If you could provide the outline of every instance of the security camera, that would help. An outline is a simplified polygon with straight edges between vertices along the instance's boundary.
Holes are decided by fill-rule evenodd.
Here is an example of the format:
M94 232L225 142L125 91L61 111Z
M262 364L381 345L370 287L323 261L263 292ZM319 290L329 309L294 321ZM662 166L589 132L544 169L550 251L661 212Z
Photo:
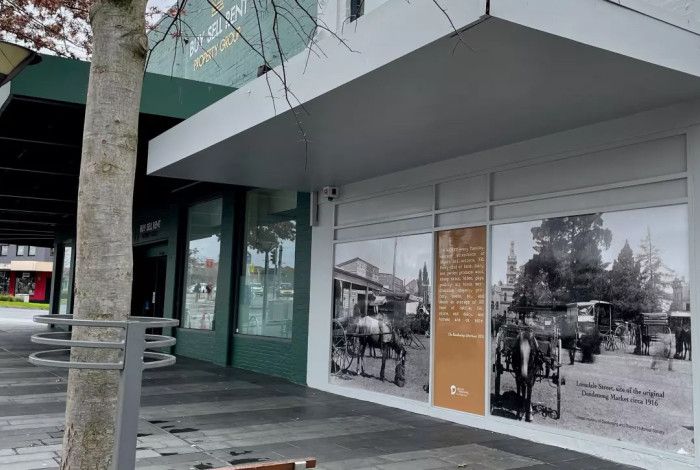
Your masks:
M337 187L333 186L325 186L321 191L323 196L329 201L333 201L333 199L338 197L339 191Z

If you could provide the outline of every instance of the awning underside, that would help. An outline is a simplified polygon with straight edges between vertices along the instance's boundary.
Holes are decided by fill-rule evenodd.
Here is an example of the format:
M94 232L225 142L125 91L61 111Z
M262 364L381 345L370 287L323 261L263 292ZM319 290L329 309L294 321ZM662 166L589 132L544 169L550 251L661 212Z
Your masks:
M224 183L303 190L317 189L325 185L339 185L508 144L691 99L700 98L700 79L695 77L491 17L458 35L441 39L309 102L297 114L287 111L186 158L154 171L156 175ZM300 127L308 138L300 136ZM238 114L246 110L229 110Z

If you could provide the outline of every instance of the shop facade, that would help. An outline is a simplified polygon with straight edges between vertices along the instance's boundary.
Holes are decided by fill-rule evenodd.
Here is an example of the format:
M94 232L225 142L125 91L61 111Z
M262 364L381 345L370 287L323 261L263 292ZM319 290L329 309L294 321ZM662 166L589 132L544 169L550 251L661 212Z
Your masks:
M306 379L310 242L311 228L308 224L309 194L291 191L239 188L203 184L163 194L148 191L148 202L136 203L134 219L134 280L132 294L133 315L178 318L181 326L169 333L177 337L176 354L225 366L239 367L282 377L303 384ZM58 243L58 249L62 254L57 265L59 294L53 298L52 313L68 313L72 311L73 241L69 239Z
M310 237L308 192L264 189L266 185L223 185L147 176L146 170L147 141L234 90L231 85L254 76L259 64L250 59L244 67L232 67L249 53L238 43L190 78L205 80L216 75L222 85L183 79L190 62L180 63L176 69L163 65L174 55L171 37L164 41L145 76L141 107L134 203L134 274L132 314L180 319L180 327L171 332L178 340L175 352L181 356L273 374L301 384L306 380ZM0 250L0 289L34 292L29 299L50 301L52 314L73 314L75 255L75 222L84 108L88 79L89 63L43 55L41 63L27 68L2 89L0 112L0 126L4 131L1 176L5 192L0 197L0 247L7 246L12 257ZM194 10L188 25L206 29L212 22L208 7ZM55 252L55 265L27 265L28 260L41 261L34 253ZM256 15L241 2L234 2L243 6L241 20L250 21ZM15 260L15 245L24 246L24 256ZM300 49L297 35L286 50ZM31 121L34 125L30 131L19 123ZM17 273L9 265L21 261ZM29 244L42 245L29 253Z
M306 384L312 387L650 468L697 468L698 370L690 346L699 333L692 325L698 298L698 178L700 174L700 64L694 59L700 28L695 10L680 14L653 2L627 2L623 7L609 2L445 2L444 8L388 0L354 16L355 27L344 28L344 2L325 2L318 15L343 35L346 45L321 33L324 57L292 57L285 74L304 110L304 142L293 112L278 113L268 102L270 91L264 80L255 80L149 143L149 174L193 178L224 184L250 184L310 191L311 254ZM253 105L255 115L220 124L227 111Z
M343 186L338 199L320 204L318 225L313 230L310 330L308 384L316 388L599 455L637 465L695 466L695 384L698 373L691 352L695 298L693 281L699 275L693 252L697 252L697 194L691 182L700 175L700 106L691 103L611 121ZM386 344L372 344L373 324L389 318ZM405 282L406 287L371 282L387 271ZM383 381L381 360L368 358L371 346L388 349ZM530 395L531 406L523 404L519 385ZM429 328L421 321L423 308L429 315ZM358 360L366 343L364 364ZM357 268L360 263L374 267L370 270ZM407 286L426 285L422 292Z
M216 363L265 372L299 382L305 382L308 314L308 277L311 229L308 225L308 194L289 191L219 187L208 189L204 186L170 197L168 203L160 207L146 206L136 211L135 222L133 310L135 314L180 318L180 327L175 331L178 341L175 354Z
M6 295L20 298L30 302L49 302L51 295L51 283L53 268L53 250L48 248L26 245L0 244L0 295Z

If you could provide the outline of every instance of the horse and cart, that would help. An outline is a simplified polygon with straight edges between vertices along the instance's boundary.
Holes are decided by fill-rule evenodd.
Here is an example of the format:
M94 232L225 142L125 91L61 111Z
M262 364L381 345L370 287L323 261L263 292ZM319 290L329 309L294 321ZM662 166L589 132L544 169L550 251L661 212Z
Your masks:
M556 389L556 409L542 408L541 412L559 419L561 415L561 387L565 382L561 375L562 357L562 349L567 349L570 363L574 365L576 352L581 350L583 362L592 362L592 355L600 352L600 345L605 335L613 334L613 320L612 305L607 302L593 300L586 302L578 302L546 306L511 307L501 322L497 333L494 369L495 377L495 396L500 397L501 376L505 373L513 374L516 384L516 392L520 405L516 416L521 419L523 414L528 422L531 417L531 395L533 386L538 382L549 381Z
M425 345L420 341L413 330L413 323L406 313L407 294L394 294L386 293L381 296L374 296L366 310L361 308L353 314L335 318L333 324L331 352L331 367L333 372L344 373L350 371L354 362L355 373L365 375L365 356L376 357L376 350L380 351L381 366L378 379L384 381L387 360L392 358L396 361L394 383L400 387L405 386L405 364L408 349L425 349Z
M517 419L525 417L526 421L531 421L532 406L531 402L532 390L535 382L550 381L556 388L556 410L542 409L543 413L550 414L559 419L561 412L561 357L562 343L560 327L556 312L550 311L540 311L537 315L517 323L506 323L501 325L496 337L495 361L493 367L495 375L495 399L501 398L501 382L503 373L510 373L514 377L516 385L516 395L519 402L517 409Z

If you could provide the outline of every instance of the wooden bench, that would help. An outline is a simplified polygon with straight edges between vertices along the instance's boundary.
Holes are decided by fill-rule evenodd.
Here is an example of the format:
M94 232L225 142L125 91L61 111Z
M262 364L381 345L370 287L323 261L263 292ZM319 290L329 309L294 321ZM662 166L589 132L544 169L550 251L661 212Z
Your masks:
M316 458L306 458L304 459L293 459L277 461L268 461L248 463L235 465L233 466L220 468L215 470L298 470L312 468L316 468Z

